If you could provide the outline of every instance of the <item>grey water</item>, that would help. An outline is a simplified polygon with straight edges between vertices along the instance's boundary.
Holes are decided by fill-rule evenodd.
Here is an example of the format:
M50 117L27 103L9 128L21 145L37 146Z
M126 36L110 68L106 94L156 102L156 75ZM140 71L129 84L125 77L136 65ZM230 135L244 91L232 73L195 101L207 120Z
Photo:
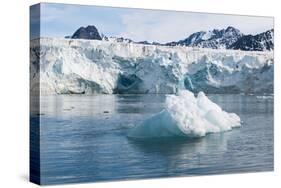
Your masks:
M90 96L80 95L60 95L56 96L45 96L41 98L40 129L40 144L41 184L48 184L90 182L116 180L181 176L205 175L214 174L268 171L273 170L273 96L235 95L207 95L210 99L222 107L225 111L234 112L239 115L243 122L242 127L226 132L211 134L201 138L195 139L171 138L140 140L129 139L126 135L130 129L143 120L160 111L164 108L165 95L94 95Z

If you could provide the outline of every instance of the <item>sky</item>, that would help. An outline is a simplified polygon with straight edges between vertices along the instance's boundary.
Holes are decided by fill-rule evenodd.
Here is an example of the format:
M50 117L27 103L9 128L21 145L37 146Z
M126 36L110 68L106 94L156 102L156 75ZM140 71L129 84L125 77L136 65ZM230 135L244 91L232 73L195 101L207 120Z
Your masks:
M41 6L40 12L35 10L39 7L31 7L31 27L38 25L39 21L40 21L41 26L40 35L43 37L62 37L72 35L79 27L83 26L94 25L98 29L99 33L109 36L129 38L135 41L161 42L162 43L180 40L186 38L192 33L200 31L206 31L214 29L222 29L231 26L235 27L245 34L257 34L273 28L273 18L269 17L245 16L231 15L215 14L173 11L150 10L142 9L118 8L96 6L74 5L47 3L43 3ZM31 38L36 38L36 33L31 33ZM41 19L39 20L39 14Z

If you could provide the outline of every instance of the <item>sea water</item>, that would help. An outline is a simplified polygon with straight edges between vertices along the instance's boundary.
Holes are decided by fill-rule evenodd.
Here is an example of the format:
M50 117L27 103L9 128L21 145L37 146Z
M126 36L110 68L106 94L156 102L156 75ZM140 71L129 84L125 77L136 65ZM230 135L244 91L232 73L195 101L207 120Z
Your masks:
M40 115L41 127L41 137L40 141L41 153L41 184L49 184L87 182L128 179L151 178L178 176L186 176L231 173L267 171L273 170L273 96L237 95L207 95L211 100L216 103L225 111L236 113L241 119L243 125L230 131L211 134L195 139L179 138L132 139L127 136L129 131L136 125L164 109L165 95L58 95L56 96L43 96L40 103L41 113L32 116Z

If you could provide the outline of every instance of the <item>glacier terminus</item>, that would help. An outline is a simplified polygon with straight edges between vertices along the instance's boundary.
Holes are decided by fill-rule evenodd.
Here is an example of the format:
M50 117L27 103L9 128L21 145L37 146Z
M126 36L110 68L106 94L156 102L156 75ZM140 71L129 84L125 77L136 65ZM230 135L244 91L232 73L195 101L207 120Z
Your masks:
M72 39L54 38L40 38L31 41L31 71L33 80L31 90L40 90L41 94L93 94L97 93L104 94L144 94L148 93L153 94L174 94L181 87L194 92L204 91L206 93L244 93L248 94L259 93L273 93L273 51L246 51L223 49L214 49L180 46L167 46L139 44L122 42L98 40ZM35 80L40 81L40 84Z

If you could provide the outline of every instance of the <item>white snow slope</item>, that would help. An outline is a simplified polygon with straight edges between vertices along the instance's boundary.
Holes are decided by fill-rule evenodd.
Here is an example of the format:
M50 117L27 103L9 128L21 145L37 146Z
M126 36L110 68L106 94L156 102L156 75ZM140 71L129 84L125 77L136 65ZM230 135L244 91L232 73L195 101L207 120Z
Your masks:
M273 93L273 52L250 52L234 50L226 50L191 48L191 47L147 45L139 44L94 40L46 38L41 38L32 40L30 49L31 59L31 90L40 90L41 94L84 94L103 93L107 94L118 93L160 93L171 94L176 93L179 88L186 89L196 92L203 91L206 93Z

